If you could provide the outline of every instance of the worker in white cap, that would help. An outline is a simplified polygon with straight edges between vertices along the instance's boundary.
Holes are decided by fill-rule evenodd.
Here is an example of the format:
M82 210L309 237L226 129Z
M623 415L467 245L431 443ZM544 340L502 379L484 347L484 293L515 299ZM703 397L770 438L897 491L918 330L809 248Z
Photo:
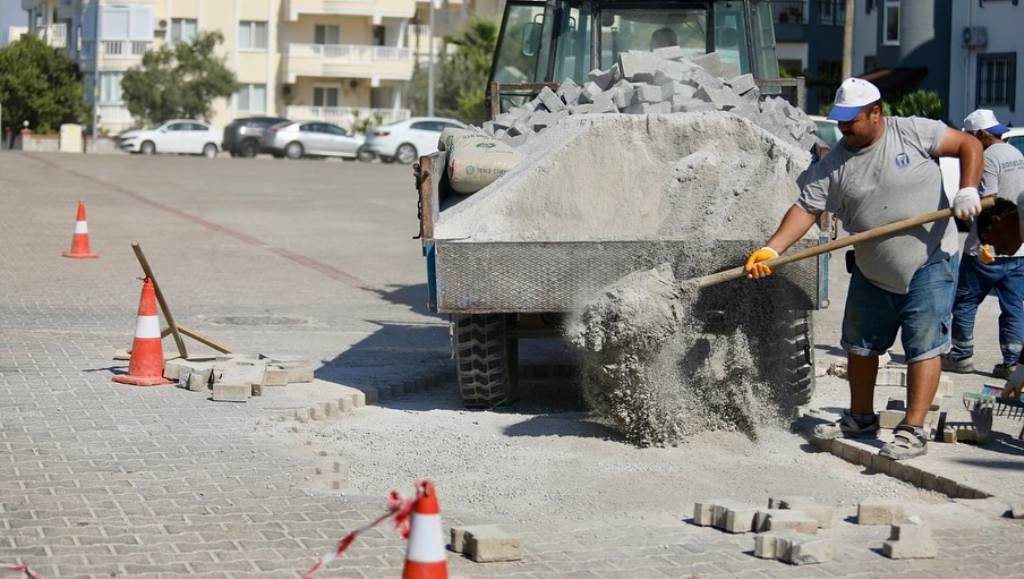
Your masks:
M888 351L899 331L908 368L908 406L906 416L879 454L898 460L912 458L928 451L923 421L936 393L941 372L940 356L950 349L950 325L958 257L958 235L951 218L855 245L855 256L842 327L842 345L847 353L851 406L836 423L815 428L815 436L822 439L876 437L880 425L872 403L880 355ZM949 206L936 157L945 156L960 158L960 189L953 202L955 214L969 219L981 212L978 188L982 170L982 148L976 138L933 120L921 118L884 117L879 89L865 80L850 77L840 85L828 118L837 121L843 138L823 159L809 167L799 178L800 195L768 242L749 257L745 266L749 276L756 279L772 273L764 262L777 256L806 234L824 210L835 214L852 234Z
M943 357L943 370L962 373L974 372L974 325L977 309L986 296L994 292L998 298L1001 314L998 319L1000 351L1003 359L991 370L994 377L1006 379L1014 372L1024 344L1024 247L1009 255L995 255L988 246L979 244L977 229L975 224L971 229L965 244L959 270L957 290L953 309L952 350ZM1024 155L1014 147L1002 141L1000 137L1010 129L999 122L992 110L978 108L964 119L963 130L975 136L984 148L984 166L980 192L983 196L996 195L1006 192L1010 202L1016 202L1015 194L1024 191Z

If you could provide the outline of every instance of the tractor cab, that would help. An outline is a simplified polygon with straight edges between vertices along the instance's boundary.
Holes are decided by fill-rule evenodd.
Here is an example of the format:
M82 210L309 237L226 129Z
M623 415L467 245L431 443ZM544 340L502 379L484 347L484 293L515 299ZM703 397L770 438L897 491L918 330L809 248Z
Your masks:
M559 82L568 77L581 84L592 69L607 69L616 62L621 52L679 45L684 51L697 55L717 51L723 63L735 65L741 73L752 73L756 79L777 79L779 75L771 7L768 0L643 1L639 0L507 0L488 86L488 98L492 103L492 110L499 110L494 99L499 96L500 109L505 110L544 84Z

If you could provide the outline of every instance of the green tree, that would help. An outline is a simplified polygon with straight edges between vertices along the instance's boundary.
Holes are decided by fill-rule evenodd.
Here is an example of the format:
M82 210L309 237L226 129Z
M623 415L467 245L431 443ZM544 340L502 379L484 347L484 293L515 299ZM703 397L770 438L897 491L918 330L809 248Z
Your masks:
M896 116L915 116L924 117L932 119L941 120L942 104L941 99L936 91L919 90L908 93L893 103L893 111Z
M223 40L223 36L219 31L200 33L191 43L178 43L172 47L165 46L145 54L141 64L126 71L122 80L123 98L130 113L135 117L149 124L157 124L173 118L200 118L209 120L213 99L231 97L239 87L235 75L226 65L225 58L216 56L215 49Z
M435 65L435 115L459 118L466 122L479 124L485 120L485 92L491 64L497 43L498 25L494 19L473 18L465 30L445 40ZM425 114L427 109L427 89L428 71L425 66L418 66L414 73L411 89L411 107L416 115ZM455 49L450 51L447 45L452 45Z
M28 121L30 128L37 132L46 133L55 132L62 123L80 123L87 118L88 108L85 102L81 80L74 63L61 51L51 47L33 35L27 34L0 51L0 103L2 107L3 127L15 133L21 128L24 121Z

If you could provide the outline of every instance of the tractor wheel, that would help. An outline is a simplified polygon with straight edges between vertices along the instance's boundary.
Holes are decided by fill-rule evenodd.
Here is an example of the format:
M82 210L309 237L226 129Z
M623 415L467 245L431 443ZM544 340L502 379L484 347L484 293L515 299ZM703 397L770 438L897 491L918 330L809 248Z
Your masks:
M454 345L459 385L463 403L466 408L485 409L512 402L515 397L516 376L518 363L518 344L516 339L509 337L508 332L513 316L504 314L467 315L454 315Z

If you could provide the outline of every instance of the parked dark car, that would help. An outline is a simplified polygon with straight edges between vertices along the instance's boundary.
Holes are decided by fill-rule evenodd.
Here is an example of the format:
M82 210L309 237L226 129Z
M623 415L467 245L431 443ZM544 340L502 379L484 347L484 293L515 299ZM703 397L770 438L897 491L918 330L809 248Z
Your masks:
M288 119L276 117L251 117L249 118L237 119L225 127L223 134L222 150L229 153L233 157L251 158L261 153L269 153L272 152L261 146L262 135L271 126L283 122L287 123Z

